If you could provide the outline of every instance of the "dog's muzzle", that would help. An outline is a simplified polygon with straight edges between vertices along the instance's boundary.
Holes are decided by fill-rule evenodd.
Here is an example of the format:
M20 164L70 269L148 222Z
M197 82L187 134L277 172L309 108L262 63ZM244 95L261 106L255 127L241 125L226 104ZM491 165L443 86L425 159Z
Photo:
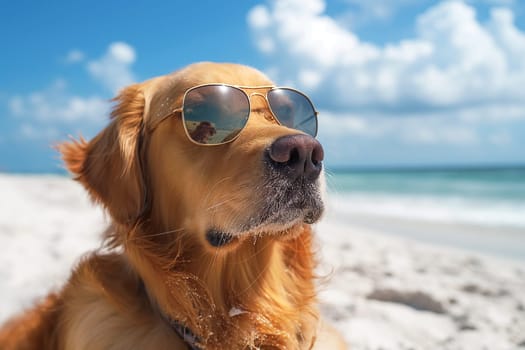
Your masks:
M321 194L321 181L320 177L324 152L320 143L314 138L308 135L300 134L283 136L275 140L264 152L264 178L254 194L254 198L258 204L249 217L235 227L229 228L228 232L213 228L208 230L205 237L212 247L219 247L230 244L235 238L247 233L259 234L266 233L282 233L296 225L303 223L312 224L318 221L323 213L324 207Z
M310 224L316 222L321 217L324 207L321 197L320 181L319 177L322 170L322 161L325 154L320 143L314 138L308 135L300 134L284 136L276 139L266 151L266 176L262 190L259 194L262 204L258 216L251 221L250 226L261 226L275 224L287 227L294 223L302 222Z

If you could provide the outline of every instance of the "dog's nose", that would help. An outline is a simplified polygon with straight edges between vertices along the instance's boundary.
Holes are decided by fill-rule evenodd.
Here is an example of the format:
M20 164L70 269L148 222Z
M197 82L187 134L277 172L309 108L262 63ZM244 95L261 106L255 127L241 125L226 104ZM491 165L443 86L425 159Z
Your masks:
M322 168L322 161L324 156L324 152L320 143L314 138L308 135L299 134L297 135L289 135L281 137L273 142L269 149L269 155L273 167L285 175L292 180L302 177L311 181L317 179Z

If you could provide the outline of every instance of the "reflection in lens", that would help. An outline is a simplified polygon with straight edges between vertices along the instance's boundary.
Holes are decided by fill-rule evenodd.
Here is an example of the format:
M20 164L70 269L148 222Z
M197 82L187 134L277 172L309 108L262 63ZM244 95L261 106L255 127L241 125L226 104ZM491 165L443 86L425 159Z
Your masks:
M308 98L301 93L292 89L284 88L274 88L268 92L268 99L271 110L282 125L302 131L310 135L315 137L317 133L317 119L314 107Z
M216 134L216 129L209 121L203 121L198 124L194 122L188 130L193 130L189 132L190 137L195 141L199 143L207 144L212 136ZM189 122L186 122L186 126L188 127Z
M183 104L183 116L186 129L189 136L193 141L202 144L219 144L230 140L236 137L246 124L249 114L249 103L248 96L241 90L234 87L219 85L205 85L189 90L185 96Z

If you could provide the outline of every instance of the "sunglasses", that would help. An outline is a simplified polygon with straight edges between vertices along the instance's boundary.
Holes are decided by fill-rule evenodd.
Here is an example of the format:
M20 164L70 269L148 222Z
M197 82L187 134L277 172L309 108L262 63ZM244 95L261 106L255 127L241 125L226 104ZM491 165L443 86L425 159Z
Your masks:
M184 128L189 139L193 142L200 145L219 145L231 142L236 139L247 124L251 109L251 96L259 96L265 98L275 121L281 125L298 130L315 137L318 129L317 112L309 98L303 93L291 88L267 86L238 86L222 84L206 84L193 87L186 91L183 98L182 107L175 109L172 113L160 119L161 121L177 112L181 112ZM267 90L264 94L257 91L248 94L245 90Z

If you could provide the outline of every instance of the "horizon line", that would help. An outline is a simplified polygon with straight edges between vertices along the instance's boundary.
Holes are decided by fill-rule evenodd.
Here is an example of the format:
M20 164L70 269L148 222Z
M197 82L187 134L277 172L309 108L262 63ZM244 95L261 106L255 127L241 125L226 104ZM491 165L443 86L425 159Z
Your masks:
M492 170L525 170L525 163L488 163L486 164L480 163L478 164L409 164L367 165L349 165L325 166L325 169L331 172L394 172L398 171L400 172L407 171L405 172L446 171L469 171Z

